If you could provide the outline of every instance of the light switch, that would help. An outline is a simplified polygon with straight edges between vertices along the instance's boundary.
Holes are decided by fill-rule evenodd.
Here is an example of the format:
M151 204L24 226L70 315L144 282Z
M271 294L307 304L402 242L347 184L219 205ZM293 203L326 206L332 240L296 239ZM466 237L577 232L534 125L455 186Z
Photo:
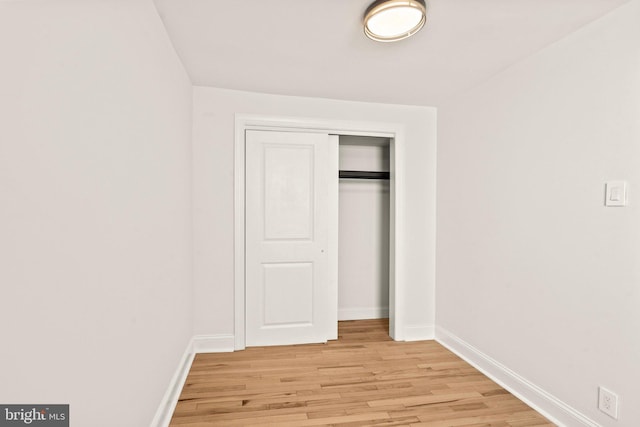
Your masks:
M605 206L626 206L627 197L626 192L626 181L610 181L606 183L606 193Z

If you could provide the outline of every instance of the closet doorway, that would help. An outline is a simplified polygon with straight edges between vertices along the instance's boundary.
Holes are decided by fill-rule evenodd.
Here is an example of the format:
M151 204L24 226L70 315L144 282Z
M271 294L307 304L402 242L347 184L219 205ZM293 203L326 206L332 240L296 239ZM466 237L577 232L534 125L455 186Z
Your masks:
M389 172L390 154L390 138L343 135L339 137L339 196L338 221L339 225L338 252L338 320L351 320L385 318L389 318L389 250L390 176Z
M344 186L343 198L355 193L357 198L342 201L344 206L375 203L377 211L369 225L378 229L365 231L370 239L377 239L376 243L360 254L360 258L376 259L387 258L387 262L378 262L363 276L369 276L369 285L357 279L360 283L350 287L347 283L342 296L342 308L338 307L337 285L335 298L329 293L334 313L327 314L333 325L337 326L338 317L345 319L383 317L388 314L390 336L396 340L404 340L402 312L404 283L402 265L395 261L402 258L403 236L402 230L395 218L402 218L403 208L402 177L402 149L404 134L402 125L373 122L350 122L346 121L281 118L247 115L236 115L235 155L235 350L245 349L246 341L247 300L247 258L246 222L248 208L246 201L247 181L247 157L245 137L248 131L267 131L317 133L328 135L340 135L344 171L378 173L375 179L368 177L352 177L339 179L335 173L336 199L339 185ZM334 241L329 237L328 252L337 255L338 235L336 231ZM360 158L360 166L353 164L355 152L368 152L368 159ZM348 267L342 271L343 281L358 276L350 272ZM343 218L343 228L352 222L352 212ZM341 234L351 240L349 231L343 229ZM353 296L368 295L355 302ZM342 262L349 262L351 252ZM386 209L380 206L385 200L387 204ZM340 250L352 252L348 247ZM335 278L339 274L336 264ZM329 334L326 339L335 339ZM358 184L360 195L356 189Z

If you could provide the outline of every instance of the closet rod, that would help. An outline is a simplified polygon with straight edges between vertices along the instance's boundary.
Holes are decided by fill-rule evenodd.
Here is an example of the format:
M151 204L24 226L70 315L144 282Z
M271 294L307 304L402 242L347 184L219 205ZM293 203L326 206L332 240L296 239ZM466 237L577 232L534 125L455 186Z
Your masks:
M390 180L390 172L365 171L359 171L343 170L339 170L339 178L364 179L369 179Z

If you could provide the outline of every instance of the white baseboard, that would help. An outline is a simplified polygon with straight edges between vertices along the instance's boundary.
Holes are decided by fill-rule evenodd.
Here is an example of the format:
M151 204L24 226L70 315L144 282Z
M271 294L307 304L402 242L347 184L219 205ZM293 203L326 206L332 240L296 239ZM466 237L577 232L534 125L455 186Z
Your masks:
M163 397L151 423L151 427L167 427L169 424L188 374L195 355L193 351L193 339L191 339L188 344L186 349Z
M196 335L190 340L184 353L164 395L153 419L151 423L151 427L167 427L169 424L193 361L197 353L228 352L233 352L235 339L234 335Z
M439 326L436 329L436 340L504 388L547 418L555 424L562 427L569 426L601 427L600 425L554 396L529 381L450 332Z
M338 308L338 321L353 320L371 319L388 318L389 316L389 311L388 307L375 307L371 308Z
M409 325L404 327L404 341L412 341L431 340L435 339L435 329L433 325Z
M196 335L193 339L193 353L207 353L230 352L234 352L235 339L234 335L228 334L223 335Z

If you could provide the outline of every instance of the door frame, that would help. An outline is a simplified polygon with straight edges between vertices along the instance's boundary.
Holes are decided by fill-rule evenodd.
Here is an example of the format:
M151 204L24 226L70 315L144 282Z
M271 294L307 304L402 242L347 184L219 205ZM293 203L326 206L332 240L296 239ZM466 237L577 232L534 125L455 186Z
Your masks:
M245 349L245 130L256 130L314 132L341 135L383 137L390 139L390 207L389 226L390 230L389 247L389 334L395 340L404 340L404 327L403 310L405 285L403 264L397 261L403 259L404 237L402 222L396 219L404 217L404 182L403 169L405 137L404 125L396 123L355 121L247 114L235 114L234 204L234 350L241 350ZM334 245L337 250L337 239L332 239Z

